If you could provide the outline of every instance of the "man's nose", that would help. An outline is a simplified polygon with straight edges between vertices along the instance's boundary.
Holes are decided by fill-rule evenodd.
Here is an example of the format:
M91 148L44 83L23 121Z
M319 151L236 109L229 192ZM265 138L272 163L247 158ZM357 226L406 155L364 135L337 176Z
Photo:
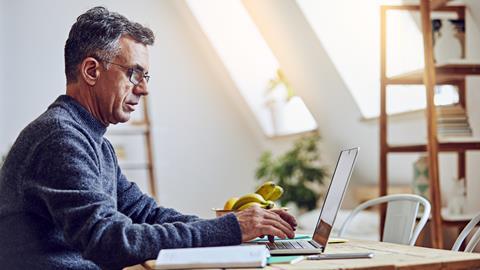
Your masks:
M149 94L148 89L148 85L145 79L143 79L140 83L135 86L133 90L134 94L139 95L147 95Z

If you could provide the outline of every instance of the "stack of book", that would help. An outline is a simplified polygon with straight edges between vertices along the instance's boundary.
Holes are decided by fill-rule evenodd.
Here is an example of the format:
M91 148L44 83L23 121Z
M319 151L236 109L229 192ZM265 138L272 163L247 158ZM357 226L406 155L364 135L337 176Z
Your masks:
M440 106L437 107L437 130L438 136L443 137L472 137L472 132L465 109L459 104L454 104L456 105Z

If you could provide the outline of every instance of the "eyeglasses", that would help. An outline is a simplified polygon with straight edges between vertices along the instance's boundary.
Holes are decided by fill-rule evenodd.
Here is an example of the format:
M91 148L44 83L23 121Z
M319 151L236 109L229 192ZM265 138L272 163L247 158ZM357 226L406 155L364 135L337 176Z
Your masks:
M145 74L142 69L130 67L115 63L103 60L103 62L104 62L118 66L123 68L127 70L127 76L129 76L129 81L136 86L141 83L141 82L144 78L147 84L150 78L150 75Z

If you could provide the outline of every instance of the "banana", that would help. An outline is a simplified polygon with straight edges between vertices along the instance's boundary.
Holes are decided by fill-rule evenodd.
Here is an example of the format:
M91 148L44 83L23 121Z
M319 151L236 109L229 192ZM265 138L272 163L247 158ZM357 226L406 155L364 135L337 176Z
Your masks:
M276 185L272 181L268 181L264 183L254 192L260 195L266 199L268 199L267 198L271 192L273 192L274 189Z
M269 197L265 197L266 200L270 200L273 201L277 200L282 196L284 191L282 187L277 185L278 186L275 186L273 190L268 196Z
M273 208L275 205L276 204L272 201L266 201L265 203L251 202L247 203L243 205L236 210L241 211L251 207L255 205L257 205L262 208L269 209Z
M247 203L238 208L237 210L240 211L244 210L251 207L255 205L257 205L263 208L267 207L266 206L266 205L261 204L257 202L250 202L248 203Z
M239 198L235 203L232 208L233 210L237 210L238 209L242 206L246 204L251 202L255 202L261 204L265 204L266 202L264 198L260 195L255 193L249 193Z
M274 208L276 204L274 204L276 203L270 200L269 199L266 203L265 207L266 209L270 209Z
M224 206L224 210L232 210L233 205L237 202L239 198L237 197L233 197L229 199L228 199L225 204Z

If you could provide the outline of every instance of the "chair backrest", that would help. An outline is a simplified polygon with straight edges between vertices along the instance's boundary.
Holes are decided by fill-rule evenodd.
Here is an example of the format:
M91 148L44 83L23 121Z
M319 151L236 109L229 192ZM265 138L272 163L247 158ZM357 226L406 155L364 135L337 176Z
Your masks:
M468 223L457 238L452 248L453 251L459 251L461 245L465 239L470 233L473 229L480 221L480 213L477 213L475 217ZM464 251L465 252L472 252L480 240L480 229L473 234Z
M340 228L338 235L340 237L344 234L353 218L361 211L369 207L380 204L387 203L387 212L386 214L382 241L386 242L402 244L414 245L421 231L427 222L430 214L431 206L429 202L421 196L409 194L396 194L394 195L389 195L370 200L361 204L355 208ZM420 203L424 208L421 219L415 226L418 210Z

